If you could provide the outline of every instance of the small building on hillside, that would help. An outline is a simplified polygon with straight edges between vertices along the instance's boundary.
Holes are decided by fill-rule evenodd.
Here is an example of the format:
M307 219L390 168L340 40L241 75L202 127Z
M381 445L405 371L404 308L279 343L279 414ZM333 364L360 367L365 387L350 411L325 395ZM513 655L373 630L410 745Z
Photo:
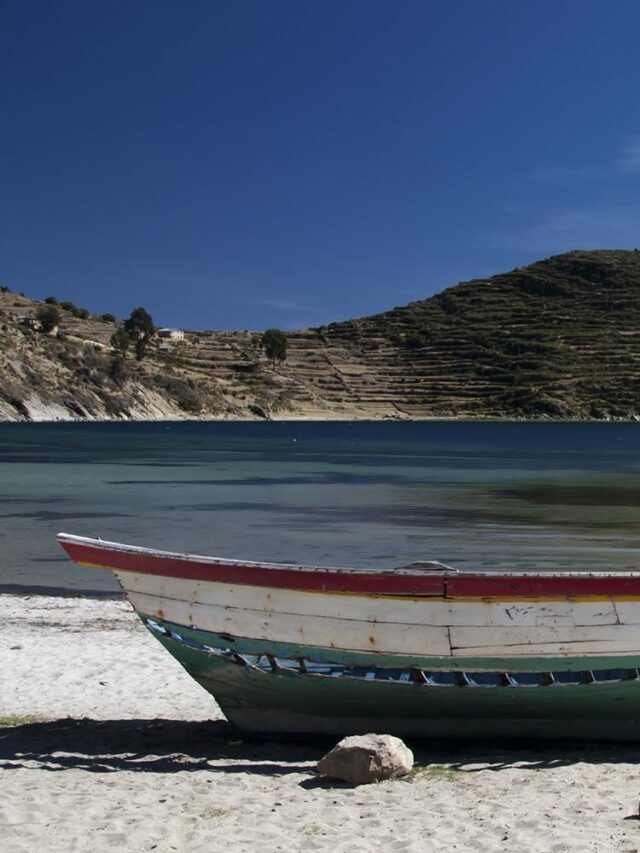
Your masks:
M172 340L176 341L185 339L185 333L183 330L170 328L161 328L157 330L157 335L159 338Z

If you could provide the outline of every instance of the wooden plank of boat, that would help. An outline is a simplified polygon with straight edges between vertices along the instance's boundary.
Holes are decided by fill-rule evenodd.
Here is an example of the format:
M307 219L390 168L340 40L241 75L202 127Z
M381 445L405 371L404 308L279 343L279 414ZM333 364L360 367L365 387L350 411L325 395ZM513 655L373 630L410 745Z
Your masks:
M196 626L202 630L284 642L364 651L372 649L388 653L418 654L422 652L440 656L451 655L448 632L445 626L406 625L401 623L375 623L353 619L337 619L332 616L301 616L270 611L195 604L138 593L129 593L129 598L135 609L181 625Z
M424 596L454 600L484 601L499 600L526 601L574 599L607 600L613 597L622 600L640 600L640 573L615 573L571 572L554 574L500 573L461 573L442 565L441 570L416 572L391 570L382 572L245 562L166 552L60 534L60 544L74 560L85 565L141 574L285 589L299 589L331 592L401 596Z
M155 624L173 634L189 638L197 644L213 649L229 650L239 654L260 655L274 655L288 659L301 659L345 665L410 669L416 667L440 671L466 670L477 673L488 672L542 672L552 670L576 672L593 669L626 669L640 666L640 653L616 652L586 656L578 647L574 654L532 654L529 649L523 654L517 647L514 654L507 648L501 648L499 654L479 655L472 650L465 656L462 652L444 656L429 655L424 652L409 654L391 654L373 649L357 651L333 647L311 646L299 641L292 643L244 637L226 632L218 633L205 631L196 627L181 625L138 611L146 625Z
M577 626L614 625L624 621L630 625L632 619L640 620L640 606L632 604L625 610L626 620L619 616L620 604L611 600L597 601L586 600L570 601L566 599L548 602L463 601L417 597L385 597L368 594L346 596L327 592L290 590L187 580L118 571L117 576L123 588L130 593L143 593L161 598L198 604L310 616L330 614L334 619L355 619L379 624L384 622L448 627L481 625L491 627L522 625L534 626L568 620Z
M640 615L640 602L632 597L640 578L578 573L550 576L488 575L483 586L475 574L440 572L429 578L429 593L420 588L421 576L402 575L405 589L394 594L389 577L370 572L235 563L167 553L62 535L61 544L77 559L93 558L119 567L115 570L135 609L179 625L194 626L209 632L292 644L391 654L469 657L537 655L599 655L640 652L640 632L634 630ZM205 568L215 572L212 581L199 579ZM623 604L629 624L623 623L617 608ZM160 576L151 574L160 565ZM175 574L186 570L186 578Z
M165 552L74 536L62 533L57 538L70 557L82 565L119 571L196 580L213 581L280 588L349 592L403 594L418 594L444 597L443 575L426 573L409 574L389 572L373 573L360 570L311 567L237 561Z

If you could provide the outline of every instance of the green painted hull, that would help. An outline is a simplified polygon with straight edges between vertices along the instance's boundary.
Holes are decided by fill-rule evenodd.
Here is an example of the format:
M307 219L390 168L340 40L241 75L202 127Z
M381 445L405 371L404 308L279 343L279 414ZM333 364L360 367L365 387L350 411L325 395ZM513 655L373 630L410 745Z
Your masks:
M378 731L402 736L471 738L486 737L509 737L630 741L640 740L640 679L587 684L519 687L466 687L402 683L320 675L285 669L272 672L238 663L229 655L199 649L167 636L155 636L197 682L213 695L229 720L241 730L257 734L292 733L343 735Z
M417 655L407 656L374 652L357 652L298 644L282 643L225 635L174 624L142 613L137 613L144 622L150 619L187 639L191 639L216 649L230 648L241 654L254 655L269 654L288 659L302 658L333 663L337 662L359 666L372 666L398 668L405 667L417 667L434 670L451 670L454 665L456 669L471 672L503 671L514 672L534 672L594 669L640 668L640 655L592 655L588 658L575 656L546 656L510 657L506 655L498 657L457 657L455 661L448 657L422 656Z

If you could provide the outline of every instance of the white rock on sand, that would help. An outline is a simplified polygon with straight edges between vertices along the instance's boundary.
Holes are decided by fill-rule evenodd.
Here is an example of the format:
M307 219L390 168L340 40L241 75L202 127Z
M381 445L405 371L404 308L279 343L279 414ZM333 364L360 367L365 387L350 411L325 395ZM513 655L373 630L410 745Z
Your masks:
M476 744L424 745L415 752L416 768L408 777L353 790L315 775L315 764L332 743L262 743L243 739L229 731L212 699L190 680L121 602L0 596L0 713L5 727L0 729L0 846L3 851L159 851L328 851L346 853L387 850L426 853L448 851L640 851L638 749L633 746L484 746ZM43 719L16 727L6 725L26 716Z
M414 759L411 751L402 740L394 736L371 733L370 734L345 737L320 759L317 766L320 773L332 778L346 781L356 785L367 784L406 776L413 768Z

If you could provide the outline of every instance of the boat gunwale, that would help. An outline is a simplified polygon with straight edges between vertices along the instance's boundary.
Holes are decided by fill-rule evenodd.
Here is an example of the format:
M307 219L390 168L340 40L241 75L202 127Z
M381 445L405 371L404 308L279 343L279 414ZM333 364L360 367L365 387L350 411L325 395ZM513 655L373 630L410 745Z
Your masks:
M400 576L407 577L480 578L548 579L557 578L640 578L640 571L612 570L599 572L595 571L531 572L526 570L504 571L457 569L435 561L423 561L431 567L420 569L414 564L383 570L375 570L352 567L318 566L302 564L263 562L209 556L186 552L177 552L121 543L61 532L56 536L59 543L67 542L94 548L99 551L115 551L121 553L147 556L160 559L170 559L199 564L230 567L242 567L271 570L284 570L305 573L335 573L339 574L378 577Z

